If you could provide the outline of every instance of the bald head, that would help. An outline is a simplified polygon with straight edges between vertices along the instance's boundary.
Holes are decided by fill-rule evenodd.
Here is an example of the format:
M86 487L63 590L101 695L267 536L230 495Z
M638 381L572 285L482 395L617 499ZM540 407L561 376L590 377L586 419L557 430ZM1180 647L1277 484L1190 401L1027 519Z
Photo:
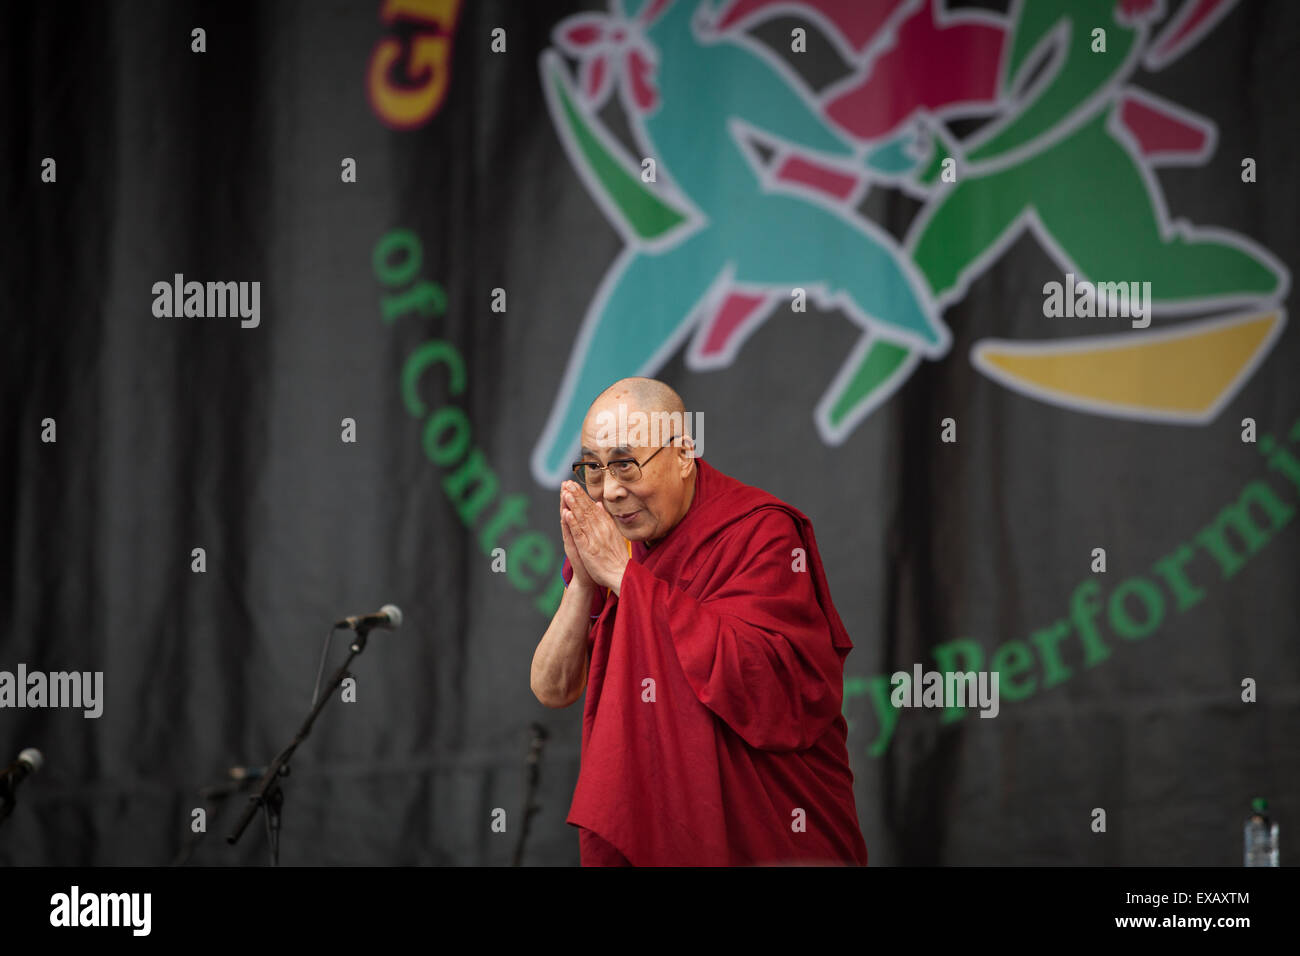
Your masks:
M647 412L674 412L684 416L685 407L680 395L670 386L659 380L643 377L630 377L619 380L604 390L591 405L589 410L606 401L635 403L639 408Z
M603 465L631 460L636 467L619 464L614 468L636 475L623 480L608 470L597 473L604 484L588 485L588 493L612 515L625 538L643 541L650 545L662 538L686 515L694 495L696 471L685 406L678 392L660 380L642 377L620 379L605 389L592 403L583 424L581 460Z

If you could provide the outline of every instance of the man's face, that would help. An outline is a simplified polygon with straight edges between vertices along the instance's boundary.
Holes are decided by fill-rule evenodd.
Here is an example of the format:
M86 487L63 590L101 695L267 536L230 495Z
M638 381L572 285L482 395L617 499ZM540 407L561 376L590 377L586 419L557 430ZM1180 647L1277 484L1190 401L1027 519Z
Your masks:
M624 406L626 419L640 409L625 398L617 398L592 407L584 423L579 460L606 465L612 461L632 459L640 463L640 477L625 484L607 470L601 473L603 485L587 486L588 495L603 505L625 537L635 541L655 541L667 534L687 512L692 487L689 480L695 464L683 445L679 432L650 429L651 434L660 444L652 445L638 442L639 435L618 435L610 423L618 421L620 401ZM671 446L655 454L664 445ZM680 440L669 442L676 435Z

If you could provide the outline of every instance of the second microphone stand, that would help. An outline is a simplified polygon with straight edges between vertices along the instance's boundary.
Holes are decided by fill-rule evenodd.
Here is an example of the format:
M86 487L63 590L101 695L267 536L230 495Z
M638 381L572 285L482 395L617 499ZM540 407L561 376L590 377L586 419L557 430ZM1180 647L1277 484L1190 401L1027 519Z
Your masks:
M236 844L260 807L265 814L272 866L279 866L279 836L281 823L283 800L280 777L289 775L289 762L297 748L308 735L316 718L344 680L351 676L348 669L351 663L365 648L371 626L363 623L359 623L347 658L335 673L327 687L319 696L307 717L292 740L276 757L268 767L259 787L249 798L249 804L227 840L230 845Z

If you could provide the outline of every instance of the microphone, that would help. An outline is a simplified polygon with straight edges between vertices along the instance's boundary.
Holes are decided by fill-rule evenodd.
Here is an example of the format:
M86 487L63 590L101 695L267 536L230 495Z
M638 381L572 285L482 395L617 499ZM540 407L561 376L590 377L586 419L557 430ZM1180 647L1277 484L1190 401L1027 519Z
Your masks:
M16 760L3 771L4 777L8 779L13 789L25 778L41 769L44 759L40 751L35 748L25 748L18 756Z
M353 630L379 628L390 630L395 630L401 626L403 617L401 610L393 604L387 604L381 608L379 612L373 614L347 617L335 623L334 629L349 629Z
M34 748L27 748L20 753L17 759L0 773L0 823L8 817L16 802L14 795L19 784L28 776L36 772L43 766L44 758L40 751Z
M262 767L235 766L228 769L227 775L230 780L238 782L250 781L255 781L261 779L265 774L267 767Z

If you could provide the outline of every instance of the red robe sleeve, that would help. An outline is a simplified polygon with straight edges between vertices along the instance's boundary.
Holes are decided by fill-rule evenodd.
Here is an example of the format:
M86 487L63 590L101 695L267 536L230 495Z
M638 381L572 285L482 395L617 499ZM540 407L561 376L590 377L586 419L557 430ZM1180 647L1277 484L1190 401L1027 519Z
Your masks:
M835 647L828 621L817 599L808 550L791 515L781 510L766 508L752 513L721 539L704 572L708 579L696 598L633 561L627 566L621 586L620 606L653 607L656 617L666 621L681 669L699 701L755 748L774 751L804 750L814 744L842 712L842 657Z

